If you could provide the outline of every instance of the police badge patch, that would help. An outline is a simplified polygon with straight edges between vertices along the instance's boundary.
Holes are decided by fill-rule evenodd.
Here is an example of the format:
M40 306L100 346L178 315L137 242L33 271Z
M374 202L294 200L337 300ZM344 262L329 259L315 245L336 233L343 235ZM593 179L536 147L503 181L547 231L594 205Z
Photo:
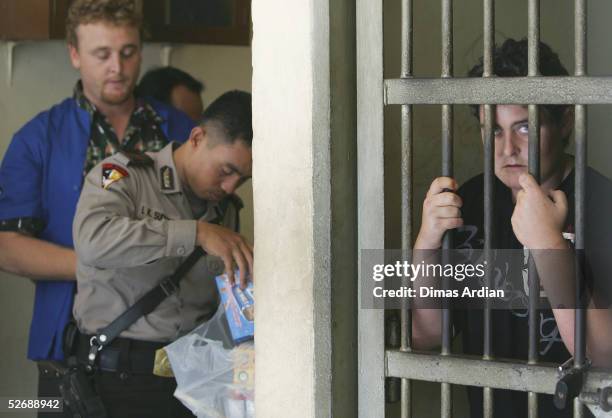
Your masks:
M107 189L113 183L119 180L124 177L128 177L129 175L127 171L123 168L117 165L110 163L105 163L102 167L102 188Z

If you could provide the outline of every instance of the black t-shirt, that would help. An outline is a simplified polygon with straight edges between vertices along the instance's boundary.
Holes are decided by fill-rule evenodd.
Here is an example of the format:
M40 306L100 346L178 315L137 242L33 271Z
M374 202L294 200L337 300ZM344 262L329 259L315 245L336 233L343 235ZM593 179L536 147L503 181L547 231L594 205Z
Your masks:
M606 280L597 282L597 292L610 295L610 286L605 275L605 257L596 257L603 254L602 248L612 249L612 182L592 169L587 169L585 244L587 259L587 267L596 272L603 272ZM509 310L492 310L493 336L493 353L496 358L508 358L526 361L528 350L528 316L526 307ZM457 191L463 201L462 213L464 226L456 230L454 242L456 248L482 249L484 244L483 221L483 208L484 178L482 174L469 180ZM514 208L511 192L499 179L495 178L494 220L493 248L521 250L523 247L514 234L511 225L511 218ZM561 339L552 311L548 309L538 310L539 328L538 347L539 361L562 364L571 357ZM462 334L464 354L483 355L483 315L482 310L454 310L454 329ZM527 393L505 390L494 390L495 418L515 418L527 415ZM567 195L569 208L564 232L571 234L574 230L574 172L572 171L558 188ZM550 395L539 395L539 418L560 418L572 416L571 408L561 412L555 408ZM468 394L471 410L471 418L482 417L482 388L468 387ZM522 263L509 263L510 269L518 265L522 267ZM515 251L521 256L523 251ZM511 271L507 274L518 274ZM602 278L601 274L593 275Z

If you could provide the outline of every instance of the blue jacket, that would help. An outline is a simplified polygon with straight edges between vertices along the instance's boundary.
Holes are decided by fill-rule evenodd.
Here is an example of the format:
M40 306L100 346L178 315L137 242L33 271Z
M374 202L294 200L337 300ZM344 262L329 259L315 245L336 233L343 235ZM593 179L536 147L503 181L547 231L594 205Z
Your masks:
M36 116L17 132L10 143L0 167L0 220L19 218L37 218L44 222L44 229L38 238L73 249L72 224L83 181L83 172L90 135L91 122L89 114L78 106L75 100L69 98ZM37 281L33 314L29 337L28 358L33 360L46 359L63 360L62 343L63 330L71 315L75 285L75 281ZM182 142L186 140L194 124L185 114L159 102L147 99L163 120L162 128L168 139Z

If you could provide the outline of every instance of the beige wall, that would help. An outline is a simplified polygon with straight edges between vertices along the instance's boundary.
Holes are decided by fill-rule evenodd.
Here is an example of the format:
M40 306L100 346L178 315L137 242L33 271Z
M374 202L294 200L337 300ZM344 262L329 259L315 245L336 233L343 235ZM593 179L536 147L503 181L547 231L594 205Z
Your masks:
M258 302L256 313L256 384L255 399L258 417L284 417L290 410L293 417L314 417L317 409L315 401L315 372L314 301L314 237L313 152L315 131L323 127L316 125L315 116L316 93L313 54L317 52L311 30L313 26L313 0L303 1L263 0L253 3L253 44L254 164L253 168L256 212L256 276L260 277L255 286ZM282 66L277 63L278 57L283 57ZM277 205L279 194L283 201ZM285 16L279 20L271 16ZM291 386L290 381L300 382ZM267 322L266 318L277 318Z
M79 74L70 67L64 41L20 43L14 50L12 83L8 85L8 44L0 41L0 157L4 154L13 133L36 114L70 95ZM33 285L27 280L0 273L0 339L3 343L0 352L0 393L4 396L12 395L31 396L35 393L36 372L33 364L25 360L28 330L33 300ZM203 95L205 106L225 91L232 89L251 90L251 51L249 47L183 45L173 47L170 64L187 71L206 84L206 90ZM251 185L249 181L239 192L245 203L242 219L243 231L252 243L253 238L252 205ZM152 66L161 66L161 44L146 44L144 51L143 72Z
M262 0L253 3L253 34L254 171L256 251L255 255L257 307L256 314L256 411L258 417L352 417L356 416L356 264L356 175L355 40L355 0Z

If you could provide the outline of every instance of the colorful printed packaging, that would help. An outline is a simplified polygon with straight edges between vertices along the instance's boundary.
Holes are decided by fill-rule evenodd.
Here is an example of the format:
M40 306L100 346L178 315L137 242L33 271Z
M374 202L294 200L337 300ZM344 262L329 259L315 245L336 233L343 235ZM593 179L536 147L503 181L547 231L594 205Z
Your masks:
M233 342L236 344L253 339L254 333L254 310L253 287L252 282L248 282L248 286L245 290L240 289L239 284L231 285L226 275L222 275L215 278L218 289L221 297L221 302L224 306L225 314ZM236 283L239 283L238 276L238 272L235 273Z

